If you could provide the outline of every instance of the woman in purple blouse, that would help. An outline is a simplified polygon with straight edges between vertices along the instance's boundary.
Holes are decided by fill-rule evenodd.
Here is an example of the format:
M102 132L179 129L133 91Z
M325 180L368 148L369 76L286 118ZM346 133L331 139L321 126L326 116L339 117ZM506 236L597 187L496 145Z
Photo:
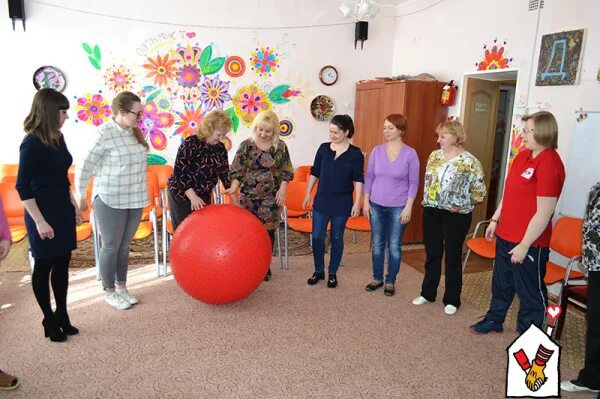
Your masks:
M402 138L406 132L407 122L406 118L400 114L391 114L385 119L383 132L386 143L375 147L369 158L365 179L363 213L371 222L373 243L372 250L373 274L373 281L366 286L366 291L374 291L384 285L383 277L385 252L386 246L388 251L388 273L385 279L384 295L393 296L395 292L394 284L400 268L401 258L402 235L411 217L412 207L418 190L419 180L419 162L417 154L414 149L403 143Z

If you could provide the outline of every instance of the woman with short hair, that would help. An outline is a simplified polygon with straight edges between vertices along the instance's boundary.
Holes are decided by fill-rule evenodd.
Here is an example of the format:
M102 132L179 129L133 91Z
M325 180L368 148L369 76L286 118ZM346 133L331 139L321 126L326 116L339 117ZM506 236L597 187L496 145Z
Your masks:
M439 124L436 130L440 149L432 152L427 163L424 182L423 207L423 232L426 256L424 277L420 296L413 300L413 305L423 305L435 301L441 274L441 263L445 251L445 291L443 299L444 310L447 315L454 315L461 304L460 298L462 289L462 265L461 260L463 244L471 224L473 207L484 199L486 192L482 167L478 159L463 148L467 137L462 124L457 121L447 121Z
M228 194L235 194L240 188L239 202L242 207L248 210L261 220L267 230L273 249L276 230L280 223L280 209L285 203L286 190L288 182L292 180L294 171L287 146L279 137L279 119L274 112L269 110L260 112L253 121L250 133L250 137L242 142L237 151L231 167L231 176L232 182ZM271 277L270 267L264 279L268 281Z
M564 166L557 151L558 127L555 117L550 112L542 111L524 117L523 142L525 148L515 157L506 179L503 197L486 230L485 237L489 242L496 236L496 251L492 281L492 296L489 310L482 320L470 326L471 331L478 334L503 331L503 324L508 310L516 293L521 301L517 319L517 332L522 335L533 323L541 329L546 315L547 297L547 290L544 280L549 253L549 247L552 228L551 220L565 180Z
M173 174L168 181L168 196L172 222L174 231L190 213L211 203L211 197L212 191L220 180L226 189L230 187L229 166L227 151L224 145L221 141L232 128L232 120L224 110L213 110L204 117L196 133L185 139L178 148Z

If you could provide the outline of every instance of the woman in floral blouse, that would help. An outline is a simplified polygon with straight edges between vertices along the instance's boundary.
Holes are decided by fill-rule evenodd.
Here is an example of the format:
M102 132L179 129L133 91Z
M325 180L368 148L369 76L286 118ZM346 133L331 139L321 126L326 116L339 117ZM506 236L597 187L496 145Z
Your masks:
M204 117L201 125L196 134L185 139L178 149L174 167L174 171L168 182L168 192L172 223L174 230L193 211L201 208L210 203L211 193L219 179L226 188L230 188L229 169L227 151L221 140L232 128L232 121L228 114L221 110L214 110Z
M425 274L422 286L421 295L413 300L413 304L420 305L435 301L441 274L441 260L445 250L445 284L446 288L443 300L446 314L453 315L460 306L460 298L462 287L462 272L461 263L462 247L470 226L474 205L482 201L486 193L482 168L478 160L462 147L467 138L463 126L457 121L446 121L437 126L439 149L430 154L427 164L425 174L423 202L424 211L423 218L424 240L426 253Z
M250 211L262 221L269 234L273 248L275 231L280 222L280 207L284 205L287 184L293 177L293 169L287 147L283 141L279 139L279 119L273 111L263 111L255 117L251 130L251 137L240 144L231 167L231 186L227 193L234 194L240 189L239 203L242 207ZM272 277L270 268L265 277L266 282Z

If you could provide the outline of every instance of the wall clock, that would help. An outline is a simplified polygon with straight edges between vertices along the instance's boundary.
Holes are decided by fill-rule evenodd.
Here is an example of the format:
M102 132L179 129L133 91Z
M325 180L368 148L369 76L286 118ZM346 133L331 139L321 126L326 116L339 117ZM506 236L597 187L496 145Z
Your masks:
M330 65L327 65L322 68L321 69L319 73L319 78L322 83L327 86L330 86L336 83L338 79L338 72L336 68Z

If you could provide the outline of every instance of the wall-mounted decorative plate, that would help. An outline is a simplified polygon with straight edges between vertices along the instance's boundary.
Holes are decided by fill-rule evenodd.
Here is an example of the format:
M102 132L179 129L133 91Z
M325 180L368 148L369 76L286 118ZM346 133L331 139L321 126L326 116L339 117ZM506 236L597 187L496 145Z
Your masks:
M335 105L333 100L329 97L325 95L318 95L312 100L310 108L311 113L314 118L319 121L329 121L333 117L335 110Z
M42 66L36 70L33 76L33 83L36 89L39 90L43 88L51 88L61 92L65 89L66 85L66 80L62 72L56 68L52 66Z

